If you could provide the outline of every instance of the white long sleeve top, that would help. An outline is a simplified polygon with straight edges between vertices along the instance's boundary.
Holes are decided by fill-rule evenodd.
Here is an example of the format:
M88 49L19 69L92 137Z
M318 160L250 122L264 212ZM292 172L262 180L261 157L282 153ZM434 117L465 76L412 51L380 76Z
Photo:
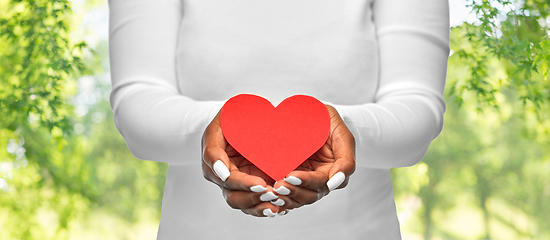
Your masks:
M158 235L160 239L400 239L399 224L397 219L389 169L414 165L423 158L430 143L441 132L445 107L443 96L449 50L449 25L448 2L443 0L191 0L110 0L110 57L112 84L111 101L115 124L132 152L137 158L169 163ZM266 97L275 105L287 97L297 94L311 95L335 107L356 139L356 170L345 189L334 191L316 203L291 211L287 216L272 218L254 218L227 206L218 187L202 178L200 141L203 131L228 98L241 93L251 93Z

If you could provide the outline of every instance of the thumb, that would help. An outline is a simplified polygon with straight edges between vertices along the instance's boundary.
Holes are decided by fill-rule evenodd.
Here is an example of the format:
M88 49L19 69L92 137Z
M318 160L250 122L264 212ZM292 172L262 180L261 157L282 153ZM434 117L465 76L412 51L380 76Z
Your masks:
M230 172L228 167L229 165L229 160L227 154L223 151L218 151L221 149L211 149L212 153L209 153L210 157L204 159L207 164L220 179L225 182L228 177L230 176Z
M329 179L327 182L327 186L330 191L333 191L334 189L343 188L347 185L348 180L355 170L355 141L353 136L349 130L344 125L340 125L338 129L334 133L331 137L331 147L334 155L335 161L333 165L329 171Z
M202 139L202 159L211 170L224 182L230 175L229 167L230 163L229 158L225 150L228 144L225 139L223 135L219 121L219 112L218 114L209 125L205 130Z

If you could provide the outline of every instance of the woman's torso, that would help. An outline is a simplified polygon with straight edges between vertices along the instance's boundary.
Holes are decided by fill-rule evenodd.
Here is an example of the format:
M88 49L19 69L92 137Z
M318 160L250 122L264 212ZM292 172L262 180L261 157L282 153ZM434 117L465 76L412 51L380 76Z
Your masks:
M180 26L177 57L178 82L181 93L196 100L223 100L240 93L247 92L261 95L276 103L287 97L298 93L311 95L325 101L341 104L354 104L372 102L378 81L378 55L370 1L366 0L274 0L183 0L183 19Z
M356 104L372 102L377 88L379 67L375 27L372 21L371 1L367 0L349 0L345 1L329 0L231 0L182 0L184 16L181 23L176 62L179 88L181 93L196 100L224 100L240 93L251 93L263 96L276 104L291 95L306 94L334 104ZM203 179L199 161L195 164L180 166L170 166L167 175L158 239L389 239L400 239L390 175L388 169L370 169L359 166L345 189L335 191L315 204L291 211L287 216L272 218L254 218L227 206L218 187Z

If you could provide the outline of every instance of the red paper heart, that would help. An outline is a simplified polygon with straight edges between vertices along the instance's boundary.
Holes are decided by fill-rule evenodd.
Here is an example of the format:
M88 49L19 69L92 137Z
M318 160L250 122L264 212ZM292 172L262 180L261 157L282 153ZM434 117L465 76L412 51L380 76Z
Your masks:
M224 105L221 111L221 128L227 142L248 160L274 180L279 180L285 177L289 173L294 170L324 145L328 138L330 130L330 116L325 105L313 97L302 95L291 96L275 107L266 99L255 95L241 94L229 99Z

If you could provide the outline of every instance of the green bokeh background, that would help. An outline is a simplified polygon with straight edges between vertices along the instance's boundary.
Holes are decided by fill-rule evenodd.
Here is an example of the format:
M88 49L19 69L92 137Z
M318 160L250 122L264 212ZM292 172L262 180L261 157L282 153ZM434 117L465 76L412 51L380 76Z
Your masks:
M167 164L136 159L128 150L124 141L114 126L108 99L110 88L107 41L101 32L107 31L104 17L108 10L105 1L23 0L0 0L0 239L155 239L158 227ZM550 239L550 153L549 82L546 78L550 61L550 40L548 36L548 1L541 0L509 2L501 0L464 1L478 17L477 21L456 26L451 29L451 48L445 97L447 104L444 130L431 146L423 161L415 166L391 170L397 207L404 239Z

